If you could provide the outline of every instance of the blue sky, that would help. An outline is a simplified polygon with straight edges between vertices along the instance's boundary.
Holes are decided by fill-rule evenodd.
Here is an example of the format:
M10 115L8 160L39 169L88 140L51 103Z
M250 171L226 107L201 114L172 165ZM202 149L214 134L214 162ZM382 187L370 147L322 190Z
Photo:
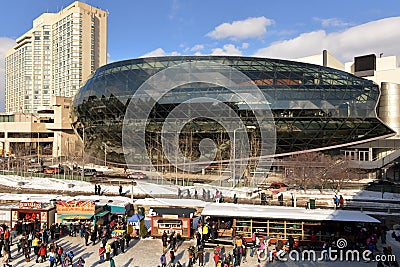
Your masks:
M191 55L224 54L292 59L316 54L326 49L343 61L350 61L354 56L370 53L400 56L400 15L399 17L400 1L344 0L325 1L317 0L302 1L292 0L271 1L257 0L238 1L228 0L213 1L207 0L198 1L168 0L129 1L115 0L88 0L84 2L109 12L108 31L109 37L108 44L109 62L148 55L152 56L163 55ZM13 0L15 1L1 1L0 32L0 94L4 95L4 55L15 39L31 28L33 19L45 12L56 12L73 2L57 0ZM0 110L4 107L1 102Z

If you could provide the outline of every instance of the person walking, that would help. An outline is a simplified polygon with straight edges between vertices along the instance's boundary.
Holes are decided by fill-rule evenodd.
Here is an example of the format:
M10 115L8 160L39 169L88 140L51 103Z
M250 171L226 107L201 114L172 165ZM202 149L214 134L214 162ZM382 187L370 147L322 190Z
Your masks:
M110 260L110 257L112 249L110 243L107 243L105 247L105 249L106 261Z
M194 251L193 247L189 247L188 252L188 257L189 261L187 266L189 267L193 267L193 266L195 259Z
M49 257L50 267L53 267L55 265L56 261L56 253L52 250L51 252L50 250Z
M120 184L119 189L119 196L122 196L122 186Z
M165 253L163 253L160 258L160 261L161 267L166 267L167 262L166 258Z
M339 204L341 209L343 209L344 205L344 199L342 195L340 195L339 200Z
M125 251L125 242L124 238L118 238L119 243L119 247L120 247L122 253L126 252Z
M335 208L338 208L339 204L339 199L337 195L335 195L333 199L334 201Z
M45 244L43 242L40 247L38 252L38 256L40 256L40 262L43 263L46 259L47 253L47 249ZM38 257L36 261L38 264Z
M198 246L198 262L200 267L203 267L204 265L204 249L202 245Z
M162 252L165 253L167 247L167 243L168 237L166 231L164 231L162 237Z
M113 258L110 258L110 267L115 267L115 262Z
M120 241L116 240L111 244L111 246L113 249L113 257L117 256L119 253L119 242Z
M2 264L3 262L3 267L11 267L13 266L9 264L10 260L9 258L9 254L8 251L4 251L3 255Z
M104 261L105 251L105 247L104 249L103 245L101 245L98 251L99 255L99 263L103 263Z
M94 230L91 232L91 236L92 246L94 246L97 238L97 232L98 231Z
M233 197L233 203L236 204L238 203L238 201L236 193L235 193Z
M175 261L175 255L174 250L170 250L169 256L170 258L169 266L170 264L172 267Z

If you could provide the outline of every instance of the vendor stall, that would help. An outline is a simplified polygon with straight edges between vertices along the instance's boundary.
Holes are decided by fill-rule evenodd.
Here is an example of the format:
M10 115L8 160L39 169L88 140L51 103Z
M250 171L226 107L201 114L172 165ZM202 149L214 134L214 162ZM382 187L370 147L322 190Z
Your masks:
M104 206L100 206L96 205L94 201L90 200L77 200L72 200L66 201L62 200L58 200L56 205L57 209L57 222L65 224L77 223L81 222L87 224L96 224L97 220L104 220L104 218L109 213L104 211Z
M156 237L161 237L165 231L168 234L174 232L178 234L184 238L190 238L193 233L193 223L194 215L196 210L189 208L150 208L151 212L156 215L151 217L151 236Z
M145 227L144 224L144 216L142 216L138 214L134 214L132 217L128 218L127 230L129 235L130 234L133 237L139 237L140 235L140 231L141 227Z
M56 209L52 204L48 203L33 202L29 202L21 201L18 206L18 208L11 208L11 218L10 225L19 233L21 233L35 229L39 230L45 228L50 224L54 223L54 220Z

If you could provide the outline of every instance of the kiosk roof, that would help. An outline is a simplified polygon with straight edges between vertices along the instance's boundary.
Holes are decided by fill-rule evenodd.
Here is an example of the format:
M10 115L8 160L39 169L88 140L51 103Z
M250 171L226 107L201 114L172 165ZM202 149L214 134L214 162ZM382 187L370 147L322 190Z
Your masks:
M207 205L203 210L201 215L205 216L227 217L244 218L259 218L282 219L300 220L323 221L340 221L355 222L376 223L380 223L380 221L360 211L341 210L321 209L310 209L289 207L273 206L250 205L244 204L220 203L215 203Z

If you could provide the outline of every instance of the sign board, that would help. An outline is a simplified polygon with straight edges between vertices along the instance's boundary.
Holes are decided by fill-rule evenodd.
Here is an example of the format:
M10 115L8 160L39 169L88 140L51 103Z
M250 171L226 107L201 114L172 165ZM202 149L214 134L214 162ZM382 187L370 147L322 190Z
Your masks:
M95 205L93 201L75 201L77 200L69 201L63 201L59 200L56 204L56 209L58 214L95 214Z
M19 209L42 209L42 203L34 202L20 202L19 205Z
M162 218L169 219L178 219L179 218L178 215L162 215Z

